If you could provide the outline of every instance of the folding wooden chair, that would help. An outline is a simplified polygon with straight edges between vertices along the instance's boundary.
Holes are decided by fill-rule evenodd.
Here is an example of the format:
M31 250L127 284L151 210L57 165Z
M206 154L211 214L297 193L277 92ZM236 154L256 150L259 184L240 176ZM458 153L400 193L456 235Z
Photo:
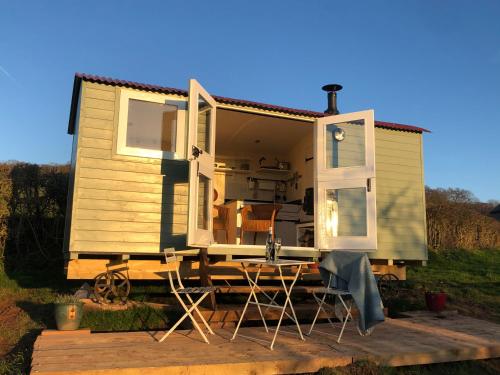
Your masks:
M336 305L335 308L335 314L342 324L341 330L336 343L340 343L347 322L353 318L351 313L352 307L352 297L347 303L342 296L350 296L350 291L338 289L331 287L333 274L330 274L328 285L325 287L321 287L313 290L313 296L318 304L318 309L315 316L309 331L307 335L310 335L312 332L320 312L323 311L328 317L328 314L324 306L329 305L326 301L326 297L329 295L332 295L338 298L342 306L346 313L344 317L343 312L338 310ZM327 318L330 324L335 328L335 326L331 319ZM316 293L323 294L321 298Z
M198 309L198 305L212 292L214 292L217 288L212 286L206 287L184 287L182 283L179 271L179 263L174 253L165 253L166 264L175 264L175 268L173 267L168 269L169 283L170 283L171 291L175 296L185 311L185 313L170 329L159 341L160 342L164 341L188 316L191 320L193 325L203 338L206 343L209 343L209 341L192 314L193 311L196 312L207 329L212 336L214 333L205 319ZM194 301L190 294L201 294L200 298ZM175 271L178 286L175 286L172 273ZM181 297L181 295L185 295L189 303L185 303Z

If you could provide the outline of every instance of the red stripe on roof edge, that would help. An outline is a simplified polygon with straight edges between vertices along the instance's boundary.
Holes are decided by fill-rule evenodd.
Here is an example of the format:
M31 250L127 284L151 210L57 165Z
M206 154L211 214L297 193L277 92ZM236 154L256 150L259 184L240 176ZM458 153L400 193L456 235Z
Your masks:
M76 78L91 82L120 86L138 89L169 94L175 94L183 96L188 96L188 91L186 90L136 82L123 80L77 72L75 75ZM214 99L220 103L238 105L242 106L262 109L290 114L307 116L308 117L324 117L326 113L320 112L293 108L246 100L213 95ZM404 131L417 132L431 132L427 129L411 125L409 125L375 120L375 125L378 127Z

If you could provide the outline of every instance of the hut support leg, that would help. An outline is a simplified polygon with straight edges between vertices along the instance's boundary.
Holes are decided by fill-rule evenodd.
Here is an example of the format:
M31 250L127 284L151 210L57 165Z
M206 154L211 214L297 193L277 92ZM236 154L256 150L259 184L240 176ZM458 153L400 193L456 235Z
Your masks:
M202 286L214 286L210 277L208 255L206 247L205 249L200 249L199 258L200 256L200 281ZM215 296L215 292L211 292L206 300L209 308L214 311L217 309L216 301Z

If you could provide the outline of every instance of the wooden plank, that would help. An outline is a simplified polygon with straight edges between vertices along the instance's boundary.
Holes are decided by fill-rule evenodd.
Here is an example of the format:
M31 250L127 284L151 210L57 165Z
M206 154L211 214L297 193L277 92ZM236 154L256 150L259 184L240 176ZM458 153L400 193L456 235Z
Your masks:
M391 165L380 163L382 164L377 165L377 169L376 172L378 177L379 173L383 175L392 173L395 174L403 174L406 178L411 179L411 178L420 179L421 174L422 172L421 168L413 167L409 168L408 166L403 165L391 164Z
M113 138L113 134L112 130L88 127L82 127L80 130L80 135L83 137L91 138L95 139L112 140ZM80 164L82 160L82 158L81 157L80 160Z
M88 82L89 81L84 81L83 84L86 90L87 89L92 89L108 91L115 93L115 86L102 84L98 83Z
M375 140L375 147L380 149L393 151L402 153L406 155L411 154L418 154L420 151L420 143L411 144L396 142L391 141L380 138Z
M82 107L81 112L82 116L89 118L99 119L104 120L113 120L114 118L114 112L110 110L93 108L86 107Z
M128 222L151 223L160 223L162 219L161 213L128 212L120 211L107 211L99 210L83 209L79 209L75 219L101 221L119 221Z
M187 226L182 224L170 224L168 229L165 229L160 232L155 232L151 233L145 232L144 233L138 232L113 232L101 230L79 230L74 233L73 241L113 242L145 243L160 243L160 239L165 236L165 237L177 234L185 234L187 230Z
M155 174L142 173L122 171L118 171L106 169L100 169L84 167L81 167L81 176L88 178L94 178L106 180L114 180L128 182L136 182L156 184L162 184L163 182L164 176ZM101 140L94 140L97 142L101 142L105 143L109 141ZM102 143L103 148L106 146ZM95 147L98 144L94 144Z
M80 128L85 128L87 127L99 129L113 130L114 126L113 121L109 120L97 119L85 117L81 116L79 123Z
M90 329L81 329L70 331L63 331L51 329L44 329L41 334L43 336L64 336L77 337L81 335L87 335L91 334Z
M210 274L208 255L206 248L201 248L199 255L199 269L200 281L202 286L210 287L214 285L213 284ZM217 305L216 302L215 293L211 292L206 300L206 302L211 310L216 310Z
M115 93L114 91L110 91L99 89L92 87L88 87L85 92L85 96L88 98L101 99L99 100L115 101Z
M158 260L129 260L127 262L129 278L133 280L139 279L148 280L165 280L168 276L166 272L173 267L171 264L163 264ZM103 259L72 259L68 263L67 279L92 279L99 273L106 271L106 266L109 262L109 260ZM188 268L185 267L184 275L188 276Z
M162 167L160 163L138 163L127 161L122 161L114 159L113 160L109 160L94 158L90 158L82 157L80 160L81 166L83 167L106 170L122 171L143 173L147 173L159 175L163 175L166 174L162 172Z
M172 217L167 216L165 219L160 222L148 222L144 223L135 221L117 221L85 219L78 219L74 221L75 229L82 231L99 231L124 232L131 233L129 232L152 233L160 233L163 225L169 224L180 225L183 230L185 230L187 226L187 217L183 214L182 216Z
M406 153L396 152L393 150L375 147L375 153L376 159L375 161L377 166L378 158L381 158L387 160L391 160L395 161L400 160L404 162L407 161L415 161L420 163L421 166L420 154L414 153Z
M80 177L80 186L83 188L110 190L117 190L144 193L158 193L160 194L169 188L173 193L174 186L170 185L144 183L140 182L136 182L113 180L106 180L98 178L94 178ZM180 184L175 185L176 192L180 194L187 194L187 188Z
M124 211L159 213L167 214L171 212L180 213L187 213L187 197L185 196L172 195L170 202L161 204L155 203L120 201L112 201L104 199L99 199L93 198L89 199L85 198L79 198L77 204L79 208L99 210Z
M86 147L80 147L79 150L80 156L98 158L107 159L111 159L112 151L109 149L105 149Z
M79 146L81 147L85 147L110 150L112 149L112 142L111 140L107 140L92 138L83 137L79 137Z
M78 198L95 199L117 201L131 202L154 203L160 205L163 203L171 202L175 201L181 204L186 204L184 199L180 197L187 196L184 193L184 189L176 189L173 187L174 192L172 193L167 190L164 194L139 192L133 192L117 190L92 189L88 188L80 187L77 196ZM182 194L178 194L175 190L182 192Z
M408 167L412 169L416 169L421 170L422 165L420 161L416 159L412 160L413 159L397 159L393 157L384 155L377 155L376 158L376 171L380 168L385 167L389 168L392 166L403 166Z
M114 100L112 101L93 98L86 93L85 108L86 109L97 109L109 111L114 111L115 108L115 104Z
M421 138L421 134L404 132L398 132L383 130L385 129L375 128L375 137L376 141L381 140L391 141L401 143L415 144L419 143Z
M73 240L71 250L73 251L97 253L102 253L103 256L107 253L134 253L138 254L145 253L152 253L157 252L160 254L164 248L174 245L172 240L170 244L165 244L163 245L157 242L141 243L132 243L127 241L123 242L115 241L109 242L111 241L102 242L91 240L93 241L83 241Z

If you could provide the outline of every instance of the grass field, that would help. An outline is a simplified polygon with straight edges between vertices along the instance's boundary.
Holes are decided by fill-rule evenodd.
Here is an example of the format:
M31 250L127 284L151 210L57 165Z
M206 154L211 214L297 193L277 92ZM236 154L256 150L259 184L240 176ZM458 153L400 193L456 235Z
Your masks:
M423 294L426 290L445 290L449 296L449 308L459 310L461 313L483 319L500 322L500 250L483 250L471 251L456 250L437 253L431 251L428 267L413 267L408 269L408 280L401 283L400 291L397 297L387 301L391 312L425 309ZM54 328L55 324L52 314L54 297L58 293L73 292L80 284L68 283L58 271L51 271L8 274L0 266L0 358L0 374L23 374L29 370L32 345L38 333L44 328ZM152 328L163 328L168 325L169 317L161 310L145 306L123 311L86 311L81 326L97 331L115 331L142 330ZM377 366L369 363L357 364L340 369L322 369L321 374L463 374L500 374L500 360L495 360L466 362L425 366L406 367L394 369ZM152 293L162 293L165 289L158 285L138 287L135 300L147 300Z

